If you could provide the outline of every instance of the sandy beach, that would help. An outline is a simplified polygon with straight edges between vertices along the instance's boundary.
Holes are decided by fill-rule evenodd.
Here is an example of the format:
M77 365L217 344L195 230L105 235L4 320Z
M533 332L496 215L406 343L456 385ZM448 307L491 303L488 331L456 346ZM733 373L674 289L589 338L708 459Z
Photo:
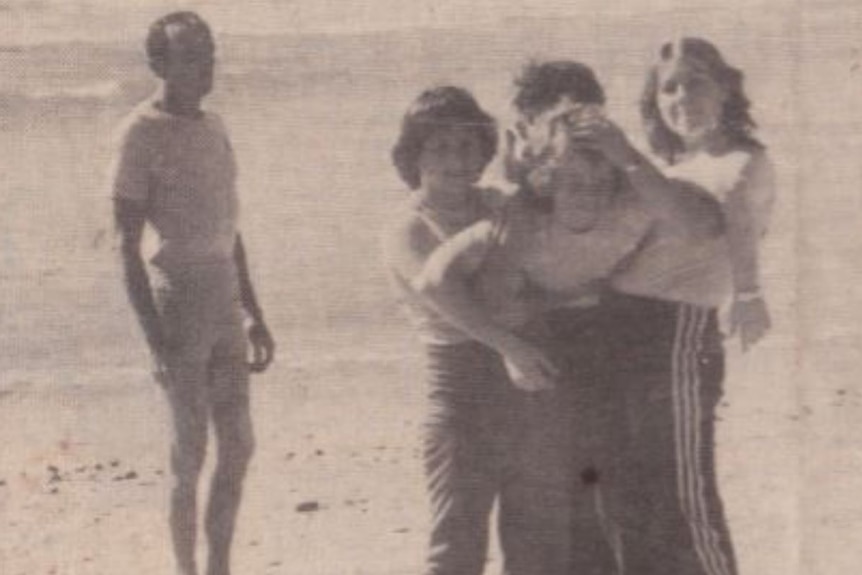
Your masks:
M239 520L234 561L236 575L414 575L420 573L427 531L427 507L418 448L424 394L416 345L393 305L379 261L379 234L394 206L406 197L388 158L403 110L420 89L439 83L463 84L505 122L513 77L526 58L577 58L594 65L609 92L608 113L638 137L637 103L646 63L659 41L678 33L698 33L715 40L744 71L762 136L776 164L780 189L775 219L763 256L765 285L776 323L767 341L748 355L729 345L729 370L718 433L719 474L742 575L849 575L862 572L862 242L859 238L862 131L858 3L828 0L820 10L778 0L708 9L703 2L643 1L629 13L609 9L563 19L563 4L541 17L535 3L507 3L506 17L473 24L449 5L440 24L429 8L420 27L412 27L406 8L384 24L363 13L354 31L277 26L282 11L269 18L264 2L233 24L229 2L197 2L221 34L216 90L209 102L228 123L240 165L243 232L262 304L279 346L275 365L253 381L253 405L258 443ZM0 234L0 575L70 575L159 574L172 572L166 517L169 484L167 412L162 392L151 380L145 346L123 292L104 177L117 121L154 88L138 46L149 18L168 4L156 0L122 15L99 1L62 4L52 1L0 4L9 21L27 23L44 36L10 35L0 49L0 131ZM499 572L501 558L494 547L486 573ZM476 2L476 13L493 8L491 1ZM325 21L329 15L315 11L307 22ZM250 34L258 20L268 20L263 32Z
M304 367L282 363L255 381L254 401L259 449L251 469L238 532L234 563L238 573L305 574L406 574L419 572L426 533L426 507L418 448L423 389L415 384L416 360L406 348L402 360L324 360ZM0 396L0 434L7 442L0 456L0 514L4 536L0 540L0 564L9 575L59 574L168 573L171 563L165 520L168 486L166 471L168 438L165 406L160 391L141 368L119 368L89 374L57 388L47 381L20 380ZM778 376L759 380L776 382L767 389L733 378L720 417L720 474L743 573L775 574L790 573L847 574L857 567L862 504L855 495L862 486L862 459L854 439L843 435L847 423L862 421L862 398L856 388L825 389L799 407ZM491 557L488 573L500 568L496 550ZM774 364L775 376L784 369Z

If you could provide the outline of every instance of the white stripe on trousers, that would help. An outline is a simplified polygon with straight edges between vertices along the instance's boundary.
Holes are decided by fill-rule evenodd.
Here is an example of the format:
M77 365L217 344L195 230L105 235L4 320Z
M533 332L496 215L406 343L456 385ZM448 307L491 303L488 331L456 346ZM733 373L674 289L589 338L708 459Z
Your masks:
M709 316L709 310L681 303L678 308L677 325L672 360L672 390L674 413L676 460L680 502L691 531L694 547L708 575L733 575L728 558L721 547L720 536L712 526L707 510L704 473L701 458L702 449L701 426L703 415L701 405L701 385L698 354ZM711 451L714 446L707 446Z

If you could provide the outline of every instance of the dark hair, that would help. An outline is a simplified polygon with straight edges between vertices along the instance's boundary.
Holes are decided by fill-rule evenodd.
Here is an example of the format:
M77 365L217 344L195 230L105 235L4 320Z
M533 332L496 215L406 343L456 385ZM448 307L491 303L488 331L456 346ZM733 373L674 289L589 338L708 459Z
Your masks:
M531 118L558 103L562 97L569 96L578 103L593 104L605 104L604 91L591 68L581 63L570 61L552 61L543 63L531 62L526 65L515 82L517 90L513 103L520 114Z
M534 61L529 62L515 80L517 90L513 103L519 114L530 120L559 103L561 99L567 96L577 103L603 105L606 99L604 91L595 74L589 66L575 61L562 60L538 63ZM554 156L549 156L539 164L532 166L525 172L519 172L517 167L506 175L509 179L520 185L525 192L525 196L537 209L550 210L553 204L552 198L537 193L537 189L551 182L557 168ZM615 170L617 181L621 180L622 174ZM594 154L586 153L589 157Z
M413 103L403 118L399 138L392 151L392 160L402 180L412 189L417 189L421 185L418 163L425 142L433 132L443 126L464 125L473 127L478 135L485 164L489 163L496 153L498 142L497 126L494 118L482 109L470 92L460 87L442 86L424 91Z
M212 34L209 25L196 13L189 11L181 11L167 14L156 21L150 26L145 44L147 56L150 62L157 62L164 61L168 55L170 44L170 38L167 29L172 26L179 26L185 28L196 28L212 41Z
M710 77L726 91L727 97L724 103L720 123L720 127L735 145L757 148L764 147L752 134L757 125L749 113L750 103L744 92L743 85L744 76L740 70L727 64L716 46L703 38L687 37L674 42L665 42L659 50L659 61L649 69L640 103L642 121L652 150L667 161L673 163L677 155L684 150L684 144L680 137L667 126L661 116L657 102L659 67L677 58L691 59L703 65Z

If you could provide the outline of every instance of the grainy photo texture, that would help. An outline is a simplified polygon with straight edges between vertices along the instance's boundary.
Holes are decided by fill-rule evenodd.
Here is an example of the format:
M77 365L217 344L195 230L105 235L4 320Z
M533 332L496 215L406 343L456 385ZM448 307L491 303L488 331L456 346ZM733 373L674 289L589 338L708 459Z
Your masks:
M521 0L335 1L0 0L0 148L4 160L0 188L0 573L14 575L104 575L116 573L390 575L647 575L845 575L862 569L862 327L860 208L862 6L855 2L642 0L621 3Z

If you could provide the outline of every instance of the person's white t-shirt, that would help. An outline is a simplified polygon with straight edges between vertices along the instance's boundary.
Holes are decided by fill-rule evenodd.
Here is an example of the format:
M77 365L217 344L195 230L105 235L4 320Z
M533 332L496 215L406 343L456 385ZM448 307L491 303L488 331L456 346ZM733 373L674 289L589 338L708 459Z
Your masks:
M179 117L159 110L152 101L147 101L135 109L121 126L114 160L111 170L112 194L114 198L135 201L146 205L148 219L158 234L160 247L150 263L167 273L191 264L232 259L235 241L238 215L238 201L235 187L236 163L223 122L217 115L207 112L196 118Z

